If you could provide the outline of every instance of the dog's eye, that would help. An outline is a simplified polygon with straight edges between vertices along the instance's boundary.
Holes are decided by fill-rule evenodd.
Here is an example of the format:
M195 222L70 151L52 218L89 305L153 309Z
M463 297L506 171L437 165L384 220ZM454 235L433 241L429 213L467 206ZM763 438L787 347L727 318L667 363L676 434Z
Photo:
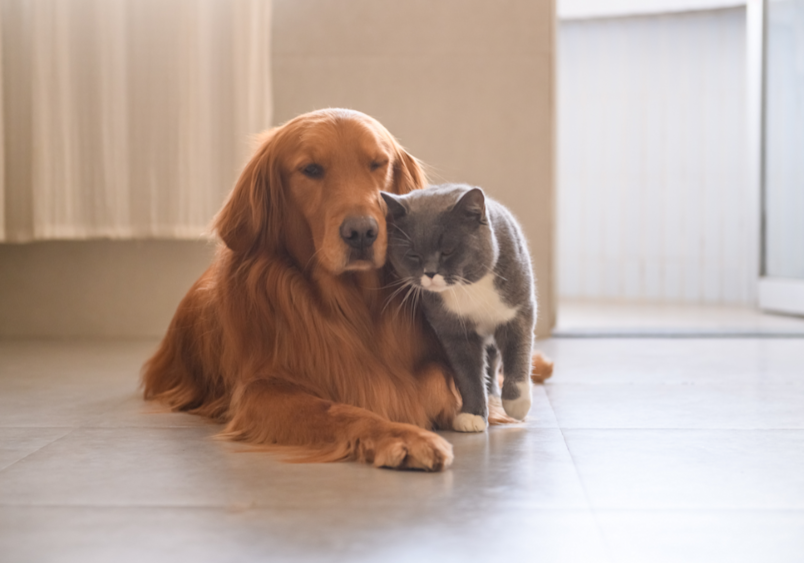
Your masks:
M382 167L386 165L388 161L387 160L385 161L375 161L371 162L370 167L370 171L375 171Z
M320 178L324 175L324 171L323 167L314 163L310 163L300 170L303 174L310 178Z

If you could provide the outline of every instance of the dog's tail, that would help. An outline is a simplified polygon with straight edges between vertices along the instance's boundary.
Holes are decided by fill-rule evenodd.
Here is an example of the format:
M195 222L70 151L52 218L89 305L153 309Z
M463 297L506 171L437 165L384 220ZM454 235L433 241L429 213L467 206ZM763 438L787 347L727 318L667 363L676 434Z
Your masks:
M543 383L544 381L552 376L553 372L554 362L537 350L532 357L532 361L531 378L534 383Z

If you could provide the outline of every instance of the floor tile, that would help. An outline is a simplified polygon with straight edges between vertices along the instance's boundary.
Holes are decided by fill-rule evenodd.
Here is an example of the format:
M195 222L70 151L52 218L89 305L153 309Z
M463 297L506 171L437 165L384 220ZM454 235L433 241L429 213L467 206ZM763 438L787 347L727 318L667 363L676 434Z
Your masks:
M531 409L526 418L529 427L536 428L558 428L558 423L554 412L546 391L545 385L541 384L535 384L532 389L532 404Z
M82 563L144 561L155 563L163 561L286 561L399 562L436 560L449 562L512 560L537 560L543 563L577 561L592 563L609 561L599 532L590 513L573 511L453 511L435 514L422 507L408 506L397 511L355 511L339 507L275 510L241 510L154 508L0 507L0 551L8 562L28 561L49 562L78 561Z
M55 428L0 428L0 471L69 433L71 429Z
M115 408L123 402L131 391L118 391L104 387L96 388L86 384L78 384L65 381L41 387L35 391L24 390L15 385L13 387L0 381L0 427L35 428L51 428L55 427L74 428Z
M136 392L139 382L139 369L155 344L151 341L139 342L97 341L93 342L27 341L0 341L0 427L77 427L83 422L113 409Z
M657 510L804 510L804 431L663 430L562 430L591 505L596 510L626 509Z
M488 434L444 433L455 446L456 462L450 471L438 474L380 471L355 463L325 464L290 464L281 462L276 454L245 451L243 446L211 439L218 428L81 428L29 456L0 473L0 505L186 506L203 507L397 506L409 504L428 506L435 511L470 509L479 510L494 507L587 509L583 490L559 430L520 427L492 429Z
M703 339L619 338L589 339L557 338L538 342L537 346L547 354L557 359L553 377L547 382L547 386L565 383L755 383L804 384L804 339L747 339L743 338Z
M799 563L804 557L804 511L781 512L757 511L675 512L599 512L595 515L616 562L621 563L754 563L762 561L777 563Z
M649 332L658 333L670 331L676 334L692 333L701 334L733 333L770 334L791 334L804 335L804 318L800 317L765 313L749 306L686 304L677 303L657 304L614 302L599 302L579 300L562 300L559 304L555 333L573 335L605 334L615 332L636 334Z
M173 561L177 560L388 561L493 559L596 562L794 561L802 551L804 496L804 378L804 346L792 339L559 339L538 343L557 362L553 378L533 389L533 408L526 422L478 434L442 433L455 447L454 467L440 475L379 470L353 463L306 465L282 463L279 455L213 439L220 426L140 400L138 372L156 342L0 342L0 559L11 561Z
M563 428L608 428L779 429L804 429L804 384L775 384L758 382L754 384L743 383L699 384L552 384L545 387L559 425Z
M157 402L144 400L141 392L139 390L132 392L119 394L120 401L110 408L104 411L83 418L80 425L84 428L109 428L120 427L141 428L204 427L216 427L211 421L202 417L182 412L173 412L167 407Z

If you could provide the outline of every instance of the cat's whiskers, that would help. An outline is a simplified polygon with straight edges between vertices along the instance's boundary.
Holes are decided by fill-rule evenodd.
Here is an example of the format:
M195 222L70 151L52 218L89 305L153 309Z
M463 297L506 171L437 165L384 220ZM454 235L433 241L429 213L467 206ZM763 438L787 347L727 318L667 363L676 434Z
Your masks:
M389 289L393 287L397 287L398 286L407 284L411 282L413 278L409 277L407 278L401 278L393 281L385 285L378 288L378 290Z
M421 297L424 289L420 286L414 286L414 294L411 307L411 324L415 323L415 316L418 305L421 300Z
M407 302L411 295L416 293L415 292L418 287L412 284L408 288L408 292L406 293L399 306L397 310L395 315L398 315Z
M384 313L387 308L392 302L400 293L413 286L413 278L404 278L400 280L399 288L398 286L386 300L386 302L381 312ZM398 308L397 314L399 310Z

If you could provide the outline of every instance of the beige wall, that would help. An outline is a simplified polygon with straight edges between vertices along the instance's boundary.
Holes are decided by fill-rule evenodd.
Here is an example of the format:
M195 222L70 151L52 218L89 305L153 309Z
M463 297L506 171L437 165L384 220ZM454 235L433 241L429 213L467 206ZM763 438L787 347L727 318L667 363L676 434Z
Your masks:
M214 247L205 242L171 241L101 241L79 242L58 241L27 244L0 244L0 336L71 337L143 337L163 334L181 297L205 269L210 261Z
M554 0L305 0L274 0L274 117L279 123L303 112L329 106L341 106L360 110L380 120L413 154L432 166L434 180L466 182L483 186L493 196L512 208L523 224L534 258L541 306L538 333L547 334L555 319L553 271L554 149Z
M279 123L305 111L328 106L353 107L377 117L417 156L432 166L434 179L475 183L514 209L523 224L534 256L541 304L539 332L545 335L554 322L553 255L554 7L553 0L274 0L274 75L275 121ZM0 336L153 336L162 334L180 298L210 261L211 247L201 242L171 241L114 242L99 241L0 245Z

